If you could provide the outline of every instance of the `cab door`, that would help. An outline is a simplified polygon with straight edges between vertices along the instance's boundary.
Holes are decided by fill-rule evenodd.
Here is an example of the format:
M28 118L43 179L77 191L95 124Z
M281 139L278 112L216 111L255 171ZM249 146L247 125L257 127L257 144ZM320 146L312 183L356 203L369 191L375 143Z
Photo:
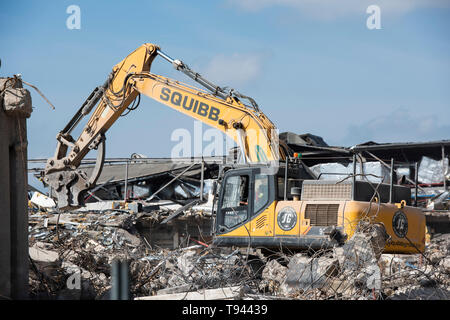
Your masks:
M276 204L275 197L275 177L270 175L265 174L258 172L254 172L253 180L254 182L252 190L253 194L253 209L251 213L251 237L267 237L273 236L273 218Z
M220 234L226 233L243 227L242 236L248 236L248 232L245 231L245 228L250 229L244 225L250 220L251 213L253 209L253 196L251 190L253 189L252 176L251 170L239 170L238 172L234 172L226 175L222 184L221 193L218 205L217 216L217 233Z

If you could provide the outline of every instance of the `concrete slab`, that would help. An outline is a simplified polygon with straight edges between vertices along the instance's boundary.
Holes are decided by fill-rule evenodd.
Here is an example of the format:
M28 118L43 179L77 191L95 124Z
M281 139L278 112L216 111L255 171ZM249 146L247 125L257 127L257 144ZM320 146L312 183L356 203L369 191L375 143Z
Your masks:
M135 300L228 300L232 299L237 298L241 295L241 291L239 285L234 287L230 287L215 289L209 289L200 291L169 294L158 295L154 296L140 297L135 298Z

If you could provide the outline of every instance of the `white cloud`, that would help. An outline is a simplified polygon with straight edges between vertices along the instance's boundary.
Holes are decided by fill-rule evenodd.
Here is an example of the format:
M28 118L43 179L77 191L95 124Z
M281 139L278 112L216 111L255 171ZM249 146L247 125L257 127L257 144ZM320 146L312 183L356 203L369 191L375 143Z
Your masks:
M418 115L405 108L398 108L388 114L380 115L360 124L355 124L348 127L346 136L341 143L347 145L351 145L365 142L371 140L377 142L411 142L416 141L420 142L436 140L450 139L450 125L443 123L440 116L435 114Z
M278 6L292 8L296 9L309 16L320 19L331 19L356 14L366 14L367 7L371 5L378 5L381 9L381 13L403 14L416 9L425 8L450 8L450 1L446 0L323 0L319 1L315 0L226 0L230 4L246 11L254 12L266 8Z
M216 82L222 86L240 86L249 82L261 74L262 66L262 58L258 55L236 53L231 55L220 54L212 58L206 66L202 70L202 75L214 82Z

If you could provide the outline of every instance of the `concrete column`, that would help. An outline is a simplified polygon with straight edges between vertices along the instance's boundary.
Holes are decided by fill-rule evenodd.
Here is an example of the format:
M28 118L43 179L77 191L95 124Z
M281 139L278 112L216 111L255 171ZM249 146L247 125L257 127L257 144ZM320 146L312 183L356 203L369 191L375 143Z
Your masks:
M31 100L28 90L22 89L22 84L19 78L10 80L0 78L0 299L28 299L28 272L29 268L28 255L28 243L27 172L27 142L26 119L31 113Z

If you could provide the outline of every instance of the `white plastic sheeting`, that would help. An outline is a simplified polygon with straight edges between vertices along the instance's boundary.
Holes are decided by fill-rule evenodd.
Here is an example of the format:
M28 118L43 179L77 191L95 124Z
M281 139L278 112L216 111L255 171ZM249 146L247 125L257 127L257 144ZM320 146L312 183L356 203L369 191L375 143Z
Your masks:
M443 181L443 175L442 160L440 161L434 160L430 158L423 156L419 166L418 179L421 183L438 183ZM448 175L449 173L449 162L447 157L444 161L445 161L445 166L446 170L445 174Z
M419 167L418 178L420 183L438 183L443 181L443 175L442 160L434 160L424 156L421 161ZM316 165L310 168L318 175L321 173L320 180L340 180L345 178L345 174L350 175L353 171L353 165L351 162L349 165L345 166L339 163L324 163ZM389 183L390 181L389 177L390 173L388 168L378 162L367 162L363 164L364 168L364 173L384 177L384 183ZM409 168L396 168L397 178L399 178L403 175L409 176ZM445 160L446 175L448 180L450 178L449 161L447 157ZM372 182L379 182L381 179L368 175L367 178ZM358 163L356 168L357 174L360 174L360 164ZM357 180L363 180L363 177L357 175ZM331 173L338 173L342 175L329 174Z
M322 164L318 164L310 168L319 176L320 174L320 180L340 180L346 178L346 175L350 175L353 174L353 164L351 163L346 166L339 163L324 163ZM390 183L390 173L388 169L379 162L367 162L363 164L363 172L366 176L369 181L375 183L379 183L382 179L384 183ZM360 163L357 163L356 170L357 175L361 173L361 168ZM364 177L360 175L355 178L358 180L366 181ZM338 173L339 175L334 174Z

